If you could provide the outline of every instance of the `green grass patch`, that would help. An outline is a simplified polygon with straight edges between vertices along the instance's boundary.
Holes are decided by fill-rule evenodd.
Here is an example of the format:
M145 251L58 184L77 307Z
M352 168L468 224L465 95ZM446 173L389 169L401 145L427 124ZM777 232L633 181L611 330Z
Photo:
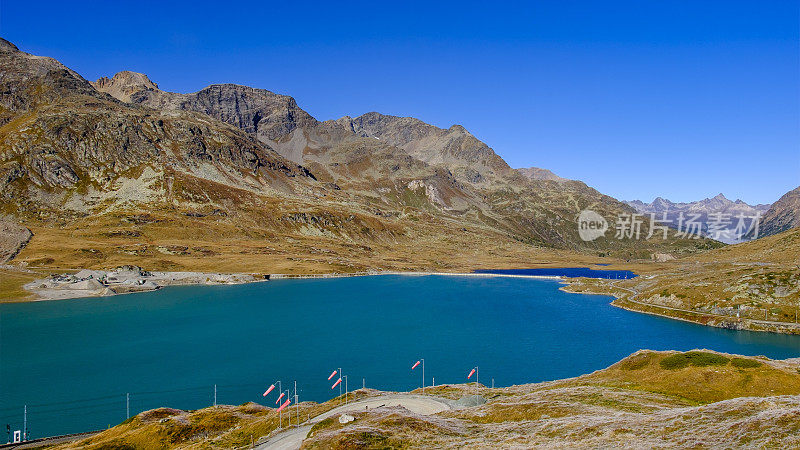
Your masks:
M759 367L763 365L762 363L752 359L744 358L731 358L731 365L738 368L755 368Z
M332 427L334 426L336 422L334 418L330 417L327 418L322 420L313 425L310 431L313 433L320 430Z
M675 370L684 368L690 365L698 367L715 366L720 366L727 365L730 360L726 357L716 354L707 352L691 351L692 352L679 353L669 356L661 360L660 364L662 368L670 370Z

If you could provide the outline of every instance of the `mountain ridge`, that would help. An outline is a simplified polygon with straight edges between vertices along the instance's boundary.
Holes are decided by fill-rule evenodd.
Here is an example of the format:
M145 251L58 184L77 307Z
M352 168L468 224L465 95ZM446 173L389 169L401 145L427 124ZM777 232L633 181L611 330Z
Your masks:
M725 224L729 222L730 228L734 227L740 218L746 221L751 221L756 217L762 216L770 206L765 204L750 205L739 199L731 201L721 193L715 196L692 202L674 202L659 196L649 203L645 203L639 200L627 201L622 201L632 207L638 212L644 214L653 214L656 219L660 219L670 227L676 228L689 219L693 219L702 223L701 232L710 236L709 229L709 224L714 221ZM741 242L746 239L745 232L740 236L728 236L729 233L715 233L714 238L729 244Z
M482 261L528 261L561 249L577 255L620 255L626 258L648 258L655 252L693 253L715 245L707 241L616 239L611 233L588 242L579 235L577 219L581 211L588 208L609 219L634 211L628 206L577 181L556 182L526 178L462 126L440 128L415 119L375 113L320 122L297 105L292 97L242 85L216 84L190 94L167 93L145 75L127 71L91 83L53 59L24 54L9 44L0 56L4 73L0 83L0 212L32 230L35 238L13 260L21 264L68 268L106 268L121 264L139 265L152 270L196 270L261 271L268 265L275 271L348 271L387 268L399 270L476 266Z
M140 82L135 84L128 83L126 75L134 72L122 71L110 78L102 78L93 83L97 89L115 96L119 100L159 109L181 109L202 112L253 134L261 141L273 147L286 158L303 165L306 147L312 151L325 145L324 141L305 134L293 135L296 129L310 130L312 134L334 134L342 131L351 133L356 137L380 139L406 151L410 156L430 164L445 164L455 175L468 182L478 183L486 177L507 175L511 169L492 149L477 139L461 125L454 125L447 129L439 128L412 117L403 117L371 112L355 117L345 116L335 120L319 121L298 106L294 98L267 90L234 84L212 84L194 93L182 94L168 92L155 88L144 81L149 79L143 74L136 74ZM434 147L436 151L425 151ZM303 146L298 152L297 145Z
M526 168L521 168L515 169L524 176L532 180L546 180L559 182L568 181L572 181L565 178L559 176L547 169L540 168L536 167L530 167Z
M640 200L622 201L643 212L663 212L671 209L684 210L704 210L725 211L732 208L736 210L739 205L743 211L749 210L765 212L769 208L770 204L760 204L750 205L740 199L733 201L727 198L722 192L715 196L696 201L688 202L673 202L666 198L659 196L655 198L652 202L646 203Z
M531 193L556 191L542 180L531 179L514 170L486 144L477 139L461 125L453 125L447 129L434 126L412 117L403 117L371 112L355 117L346 116L333 120L319 121L299 107L292 97L261 89L232 84L213 84L194 93L180 94L161 91L140 82L140 92L130 95L130 103L149 107L197 111L238 127L265 143L289 160L307 167L322 181L350 192L377 188L384 191L420 187L433 205L444 211L458 211L479 210L481 215L498 215L497 206L485 204L502 202L506 209L508 190L523 188ZM529 220L517 218L508 224L508 212L502 211L499 219L510 232L532 235L534 239L566 245L571 238L554 235L540 225L531 226ZM626 211L626 206L576 181L568 180L559 187L568 197L570 191L582 197L587 196L593 198L585 205L612 202L618 211ZM541 203L541 194L536 194L513 210L530 209L531 201ZM115 86L97 81L94 86L113 95ZM561 222L574 221L579 209L567 214L561 213Z
M771 205L764 215L757 234L754 229L745 236L748 238L770 236L786 231L790 229L800 227L800 186L783 195L781 198Z

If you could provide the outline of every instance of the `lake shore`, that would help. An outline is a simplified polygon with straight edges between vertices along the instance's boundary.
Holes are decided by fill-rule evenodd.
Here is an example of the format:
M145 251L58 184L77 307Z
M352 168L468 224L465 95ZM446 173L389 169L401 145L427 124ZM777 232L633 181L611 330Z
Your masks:
M586 286L586 279L576 278L567 278L560 289L565 292L579 294L609 295L615 298L610 305L629 311L651 315L718 328L796 335L800 334L800 323L772 321L738 317L657 305L636 300L637 292L632 290L615 285L613 281L593 278L591 286Z
M36 297L22 301L43 301L93 297L101 297L153 291L169 286L207 285L232 285L286 279L322 279L367 276L394 275L407 276L452 276L486 278L517 278L563 280L562 276L502 274L462 272L402 271L377 271L342 273L310 274L255 274L241 273L225 274L221 273L150 271L131 266L109 271L101 270L82 270L72 274L67 273L34 280L26 284L22 287Z
M661 306L635 300L636 293L601 279L592 279L592 287L587 286L585 279L553 275L534 275L495 273L417 271L369 271L342 273L300 274L269 274L186 272L148 271L132 266L111 271L95 270L82 270L72 274L53 275L27 283L22 287L36 297L20 301L44 301L94 297L101 297L153 291L169 286L212 285L232 285L286 279L326 279L352 277L389 275L404 276L447 276L489 278L523 278L561 281L563 285L560 289L568 293L606 295L615 297L611 305L630 311L720 328L788 334L800 334L800 323L779 322L741 318Z

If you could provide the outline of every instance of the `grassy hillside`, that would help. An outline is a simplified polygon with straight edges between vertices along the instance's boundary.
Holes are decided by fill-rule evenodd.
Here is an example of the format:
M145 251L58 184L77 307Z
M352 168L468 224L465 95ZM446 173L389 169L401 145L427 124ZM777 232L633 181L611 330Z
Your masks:
M400 407L371 408L350 413L356 420L345 425L332 418L314 424L302 448L379 448L551 446L588 447L623 446L652 447L710 447L771 446L785 448L800 445L800 360L778 361L701 351L683 353L640 351L606 369L573 379L492 389L480 386L477 392L488 401L480 406L464 407L427 416L418 415ZM250 403L239 407L225 406L189 412L163 408L143 413L118 426L88 439L61 448L225 448L248 445L275 432L277 425L275 410ZM426 395L457 399L475 394L475 385L443 385L426 389ZM340 404L339 399L321 404L305 403L300 405L300 418L313 417ZM379 395L378 391L358 390L358 398Z
M643 276L629 280L577 280L566 289L576 292L610 293L618 297L614 304L628 309L662 315L710 325L739 329L764 330L791 333L800 333L795 320L800 321L800 229L795 228L776 235L741 244L732 245L660 264L638 265L634 270Z

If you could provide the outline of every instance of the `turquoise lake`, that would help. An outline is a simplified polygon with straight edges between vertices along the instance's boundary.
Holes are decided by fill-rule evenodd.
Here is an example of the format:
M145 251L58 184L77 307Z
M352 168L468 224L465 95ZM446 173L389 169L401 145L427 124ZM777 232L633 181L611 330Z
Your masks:
M718 329L627 311L610 306L611 297L562 293L558 281L495 277L401 276L284 280L233 286L172 287L149 293L98 298L0 305L0 426L22 429L23 407L27 404L30 438L104 428L126 419L126 393L130 393L130 414L160 406L192 409L211 405L216 383L219 403L238 404L251 400L273 406L274 399L264 402L260 394L276 379L284 381L284 388L297 379L300 400L325 401L334 395L326 378L334 368L342 367L351 389L365 386L385 390L412 390L421 384L421 373L409 369L418 358L425 358L427 385L434 376L437 384L464 382L470 368L479 365L481 384L502 386L571 377L601 369L643 347L656 350L706 348L727 352L781 358L800 357L800 337Z

